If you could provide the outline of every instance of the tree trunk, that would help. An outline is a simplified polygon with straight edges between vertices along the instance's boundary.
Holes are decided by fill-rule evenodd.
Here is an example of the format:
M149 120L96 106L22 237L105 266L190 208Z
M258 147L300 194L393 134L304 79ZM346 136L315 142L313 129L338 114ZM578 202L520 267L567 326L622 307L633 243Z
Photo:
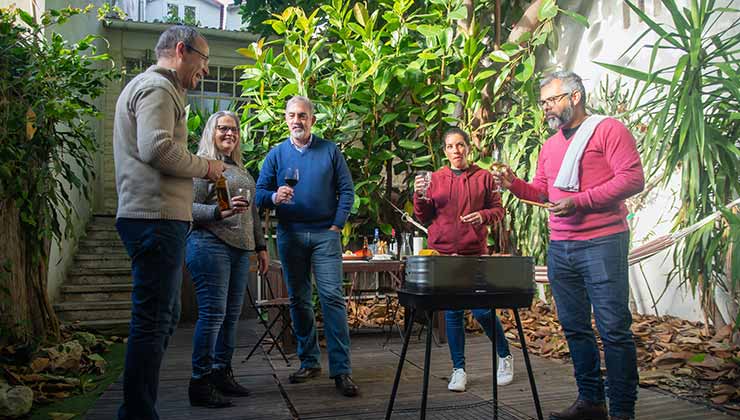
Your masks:
M29 237L23 230L20 219L20 213L13 200L0 201L0 242L0 345L11 343L24 343L35 340L43 340L49 338L59 338L59 321L48 299L47 286L50 243L49 239L44 239L42 244L34 243L37 239ZM42 254L35 256L33 250L36 245L40 245Z

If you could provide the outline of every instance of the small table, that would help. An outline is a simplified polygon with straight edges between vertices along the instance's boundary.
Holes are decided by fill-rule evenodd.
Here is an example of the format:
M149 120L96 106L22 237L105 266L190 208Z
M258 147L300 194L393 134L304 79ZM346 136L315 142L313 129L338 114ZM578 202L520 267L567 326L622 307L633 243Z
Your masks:
M393 286L397 289L401 287L403 281L404 265L404 261L394 260L348 260L344 259L342 264L343 272L352 275L353 282L352 287L354 284L358 273L379 273L384 272L389 274L393 280Z
M433 315L435 311L446 310L488 308L495 310L496 308L511 309L514 315L537 414L539 420L543 419L541 407L527 349L520 317L517 309L530 307L533 297L533 293L489 293L422 293L399 289L397 292L400 303L406 307L410 308L403 345L386 414L385 419L390 420L408 347L413 321L417 311L423 311L427 313L428 323L425 352L423 384L420 419L424 420L426 415L427 397L428 392L431 348L431 334ZM497 363L496 340L496 333L492 335L493 386L493 419L498 419L498 397L496 367Z
M390 308L391 297L387 293L395 294L395 290L399 289L403 283L405 265L403 261L390 259L388 260L353 260L343 259L343 273L349 276L350 282L347 298L351 301L359 302L363 291L374 291L378 293L382 292L385 296L387 307ZM373 289L362 289L358 291L360 273L373 273L377 274L384 273L388 274L392 284L383 288L378 282ZM390 334L395 324L395 316L396 310L392 313L388 312L386 315L391 317L393 321L388 337L390 339ZM399 333L401 330L400 326L398 326ZM354 316L358 315L356 310ZM354 328L360 328L359 325Z

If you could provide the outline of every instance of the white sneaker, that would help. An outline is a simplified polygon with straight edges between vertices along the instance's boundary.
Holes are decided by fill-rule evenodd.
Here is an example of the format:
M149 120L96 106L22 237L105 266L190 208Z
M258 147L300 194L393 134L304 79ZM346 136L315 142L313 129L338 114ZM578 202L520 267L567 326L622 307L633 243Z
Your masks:
M497 382L499 386L504 386L510 384L513 380L513 359L512 354L504 358L498 358Z
M466 389L467 378L464 369L460 368L461 369L454 369L450 378L450 381L448 385L448 390L455 392L464 392Z

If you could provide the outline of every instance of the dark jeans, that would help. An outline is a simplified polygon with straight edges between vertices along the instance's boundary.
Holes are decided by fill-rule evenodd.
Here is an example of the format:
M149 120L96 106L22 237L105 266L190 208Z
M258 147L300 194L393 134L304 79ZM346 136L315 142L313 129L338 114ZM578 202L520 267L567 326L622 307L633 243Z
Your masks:
M465 340L464 317L464 310L449 310L445 312L446 328L448 339L448 344L453 364L453 368L458 369L460 368L465 369ZM473 315L482 327L484 331L489 338L493 337L494 332L491 326L492 320L495 320L496 348L498 356L502 358L509 356L510 352L507 340L500 321L498 317L489 309L472 309Z
M288 232L279 228L277 244L283 271L290 299L290 311L297 342L297 352L303 368L320 367L320 353L312 297L311 273L314 273L324 324L324 332L326 339L331 377L343 374L351 374L350 343L346 304L344 298L342 284L343 278L341 248L341 233L329 230L318 232Z
M222 369L230 366L236 343L236 331L249 276L249 251L231 247L207 230L195 230L188 235L186 263L194 284L198 303L198 319L196 323L193 340L192 363L192 377L197 379L208 374L214 369Z
M630 328L632 320L628 305L629 291L627 258L629 239L629 231L585 241L550 241L547 262L548 274L560 321L566 336L573 363L580 399L592 402L601 402L605 400L604 385L600 369L600 356L591 322L591 307L593 307L596 324L604 346L608 385L609 409L611 416L634 417L634 407L637 396L638 375L636 360L636 348Z
M179 221L118 218L116 225L120 237L132 261L133 290L132 295L132 313L123 374L124 400L118 412L118 419L155 420L159 418L155 406L157 398L161 362L169 340L175 329L180 313L180 293L185 252L185 239L189 226L189 222Z

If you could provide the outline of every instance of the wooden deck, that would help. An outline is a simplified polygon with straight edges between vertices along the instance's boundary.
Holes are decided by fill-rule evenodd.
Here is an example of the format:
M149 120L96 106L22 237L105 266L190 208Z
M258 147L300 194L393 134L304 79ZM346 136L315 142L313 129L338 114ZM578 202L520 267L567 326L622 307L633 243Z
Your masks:
M234 399L235 407L217 410L189 407L187 389L190 372L190 359L192 328L179 328L173 338L162 368L159 398L159 413L162 420L173 419L268 419L272 420L307 419L383 419L400 353L401 342L397 333L384 348L386 335L378 333L359 333L352 336L353 377L360 387L361 395L357 398L344 398L335 391L333 381L328 378L328 365L324 351L324 371L321 378L304 384L288 384L287 376L299 365L294 354L287 367L276 351L269 357L258 353L246 363L242 362L261 328L252 320L240 323L239 344L234 360L234 370L238 380L254 393L248 398ZM451 363L447 346L439 347L433 345L428 418L457 420L491 418L492 379L490 366L491 350L490 342L483 336L469 336L466 345L468 381L468 391L464 393L451 393L446 388ZM650 389L640 388L637 408L637 419L706 420L735 418L717 410L683 400ZM558 410L570 404L577 394L571 366L537 357L531 357L546 420L550 411ZM392 419L418 419L423 368L424 342L414 335L411 340ZM515 363L515 381L508 386L499 388L500 419L528 419L536 416L521 352L512 346ZM87 415L88 420L114 420L122 397L122 384L119 379L107 390Z

